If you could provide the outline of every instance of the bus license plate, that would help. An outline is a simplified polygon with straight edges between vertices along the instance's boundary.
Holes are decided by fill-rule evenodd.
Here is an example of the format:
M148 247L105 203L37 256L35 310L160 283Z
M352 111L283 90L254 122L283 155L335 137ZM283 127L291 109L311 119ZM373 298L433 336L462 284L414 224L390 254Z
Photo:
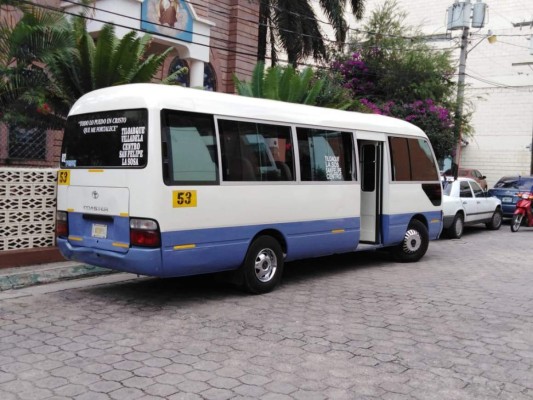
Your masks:
M107 239L107 225L97 224L93 224L92 227L92 237L105 239L106 237Z
M503 203L512 203L512 197L503 197L502 200Z

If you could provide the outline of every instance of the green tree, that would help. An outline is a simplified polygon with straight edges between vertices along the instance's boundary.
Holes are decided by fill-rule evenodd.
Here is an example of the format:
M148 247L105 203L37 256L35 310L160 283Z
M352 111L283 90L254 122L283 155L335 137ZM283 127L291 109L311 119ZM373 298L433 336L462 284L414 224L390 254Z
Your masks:
M449 155L458 139L454 137L454 122L452 110L455 110L455 92L457 85L454 79L454 69L450 52L431 48L419 30L405 23L407 14L401 10L395 0L387 0L373 12L363 29L365 33L353 38L350 44L350 54L333 63L332 67L342 75L344 80L343 86L350 90L353 97L359 99L367 111L402 118L418 126L427 133L438 157ZM469 132L469 114L465 114L462 123L464 132Z
M415 27L406 24L407 13L400 8L396 0L387 0L374 11L363 28L364 34L352 38L350 45L352 52L359 53L371 73L367 74L374 86L370 95L379 99L385 97L406 102L429 98L433 100L449 99L454 92L456 86L453 81L454 69L452 64L450 51L435 49L429 46L422 32Z
M69 51L72 47L66 19L58 13L51 13L40 8L21 5L20 9L22 16L15 25L11 25L9 20L3 18L0 22L0 120L10 125L34 127L56 127L61 124L61 118L50 112L50 103L61 103L51 89L49 76L43 65L52 59L54 54ZM7 6L17 2L7 0L0 0L0 6L3 11L7 11Z
M272 66L276 65L278 58L278 48L286 52L289 62L295 67L301 59L312 56L316 61L327 59L327 47L316 16L311 0L261 0L259 14L258 47L258 61L265 61L268 51L270 55ZM335 33L335 38L340 47L344 44L348 27L344 15L348 0L319 0L318 2L332 27ZM353 15L359 19L363 16L364 0L349 0Z
M87 31L84 17L67 19L62 14L45 10L39 7L22 6L22 18L13 27L4 22L0 27L0 106L3 111L2 121L11 125L51 128L62 128L69 109L79 97L86 93L99 88L129 83L150 82L164 61L171 49L157 55L147 53L150 40L149 34L139 38L133 30L121 39L116 38L113 25L103 25L96 44ZM168 83L182 71L178 71L165 79L164 83Z

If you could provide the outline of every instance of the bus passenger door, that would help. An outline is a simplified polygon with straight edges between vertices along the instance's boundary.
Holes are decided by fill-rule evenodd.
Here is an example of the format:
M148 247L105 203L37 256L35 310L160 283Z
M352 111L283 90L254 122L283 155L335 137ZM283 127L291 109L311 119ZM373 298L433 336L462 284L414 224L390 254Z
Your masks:
M382 176L383 142L366 140L358 140L361 183L361 199L360 222L360 243L376 244L380 243L381 231L379 230L382 210Z

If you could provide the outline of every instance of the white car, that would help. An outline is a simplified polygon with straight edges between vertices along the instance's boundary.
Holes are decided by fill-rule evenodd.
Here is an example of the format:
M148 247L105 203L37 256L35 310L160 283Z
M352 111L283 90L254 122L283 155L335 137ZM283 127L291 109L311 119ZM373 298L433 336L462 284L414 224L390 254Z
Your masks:
M472 179L468 178L459 178L453 181L453 177L447 177L443 182L443 225L444 231L450 238L461 238L464 226L484 223L488 229L494 230L498 230L502 223L503 215L500 199L492 196L482 189L478 183Z

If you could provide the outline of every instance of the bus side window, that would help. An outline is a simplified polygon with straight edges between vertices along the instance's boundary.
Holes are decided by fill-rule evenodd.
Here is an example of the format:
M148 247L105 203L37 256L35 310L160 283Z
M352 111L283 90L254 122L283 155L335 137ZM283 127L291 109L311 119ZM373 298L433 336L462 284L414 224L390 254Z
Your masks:
M172 170L173 180L178 182L195 181L212 181L216 180L216 169L208 149L205 142L200 135L196 128L170 128L170 134L172 153Z
M234 121L218 119L218 123L221 140L221 146L223 169L223 180L228 181L286 181L294 179L292 159L292 145L290 141L290 127L284 126L261 124L252 122Z
M213 122L213 117L210 115L164 110L163 117L165 132L163 143L163 162L165 182L172 184L179 183L216 183L218 179L216 151Z
M329 131L321 129L297 128L298 146L299 145L301 181L349 181L354 180L356 175L355 170L352 133L348 132L333 131Z
M437 172L437 167L434 161L430 145L426 140L417 138L407 138L390 136L389 139L392 161L392 181L434 181L439 179Z

